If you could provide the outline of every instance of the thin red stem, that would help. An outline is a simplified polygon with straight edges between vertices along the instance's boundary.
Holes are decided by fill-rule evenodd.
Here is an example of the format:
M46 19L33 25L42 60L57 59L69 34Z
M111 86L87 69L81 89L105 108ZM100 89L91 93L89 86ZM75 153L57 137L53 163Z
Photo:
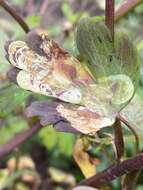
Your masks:
M114 20L115 6L115 0L106 0L105 9L105 22L111 33L113 39L114 41Z

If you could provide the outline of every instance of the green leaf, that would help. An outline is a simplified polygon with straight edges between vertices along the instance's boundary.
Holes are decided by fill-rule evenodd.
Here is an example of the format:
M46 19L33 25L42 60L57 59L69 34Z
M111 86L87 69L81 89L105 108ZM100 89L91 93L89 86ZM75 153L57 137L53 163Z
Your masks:
M1 117L6 116L12 112L16 107L21 107L21 108L25 106L25 102L28 97L30 94L30 92L24 90L19 88L15 85L10 85L6 86L6 84L4 87L0 88L0 115Z
M103 17L88 17L80 20L77 26L76 35L76 39L77 47L81 55L84 59L83 65L87 68L90 73L94 78L99 86L105 89L109 89L109 93L104 93L104 97L113 92L113 97L111 97L111 104L118 107L123 108L133 96L139 80L140 70L140 62L138 54L136 49L133 44L128 38L125 34L118 32L115 33L115 38L114 43L111 34L109 30L103 21ZM94 93L97 98L97 91L99 91L101 97L101 91L98 90L99 88Z
M12 117L7 117L6 124L6 125L1 128L1 135L2 135L0 139L0 144L4 144L8 142L10 140L17 134L28 128L27 122L21 117L17 117L11 116Z
M26 0L18 1L20 0L12 0L12 4L21 5L23 5L23 7L26 2Z
M76 35L76 39L77 47L81 55L84 59L84 66L85 64L96 80L102 77L106 77L112 75L116 75L123 74L127 75L131 78L133 83L136 84L136 81L138 81L140 68L140 63L138 55L136 49L133 44L128 38L125 34L117 32L115 35L115 42L113 43L112 37L109 30L102 20L104 19L101 17L94 17L92 18L88 17L80 20L77 26Z
M67 19L68 18L72 15L73 15L73 12L69 4L70 3L65 2L64 4L63 2L62 9L63 13Z
M128 36L123 33L119 33L119 31L115 36L115 44L114 42L115 48L115 56L117 60L118 58L118 62L115 62L115 66L118 72L120 72L129 76L131 79L135 87L136 86L139 80L140 74L140 62L138 53L136 48L133 44L132 42L128 37Z
M141 97L136 94L135 94L134 98L131 101L122 111L120 114L121 114L121 116L125 118L136 132L138 134L140 142L141 150L143 147L143 142L142 144L143 140L143 102L141 98ZM130 137L129 137L127 141L130 145L132 143L134 139Z
M57 147L59 150L59 152L64 154L68 156L72 154L72 148L74 141L74 136L72 134L62 133L60 131L60 133L56 131L55 130L52 126L47 126L49 127L44 128L39 132L39 136L42 144L46 146L45 147L49 149L50 150L54 148L55 147Z
M27 24L32 28L34 28L39 27L39 26L41 22L41 17L36 15L31 15L27 17L26 20Z
M107 68L110 64L110 60L114 50L113 45L112 38L110 32L104 23L102 22L103 18L101 17L94 17L92 18L88 17L80 20L77 26L76 35L76 41L77 47L81 55L85 60L84 64L86 64L86 65L95 78L100 77L106 76L105 69L105 65Z

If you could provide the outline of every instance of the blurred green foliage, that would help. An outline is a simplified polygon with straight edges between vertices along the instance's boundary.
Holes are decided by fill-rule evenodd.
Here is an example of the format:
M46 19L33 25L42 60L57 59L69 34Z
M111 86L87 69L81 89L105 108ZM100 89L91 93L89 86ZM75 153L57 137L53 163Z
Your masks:
M71 134L59 133L55 132L55 131L52 126L48 126L47 128L42 129L39 133L40 142L48 149L51 150L55 147L60 150L59 151L59 152L66 155L67 156L71 156L72 154L72 150L74 138L75 137Z

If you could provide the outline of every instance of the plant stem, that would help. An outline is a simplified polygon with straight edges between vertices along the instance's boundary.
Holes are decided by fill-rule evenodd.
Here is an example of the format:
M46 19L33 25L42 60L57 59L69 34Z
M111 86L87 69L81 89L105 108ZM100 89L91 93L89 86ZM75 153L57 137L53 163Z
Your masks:
M113 39L114 41L114 17L115 7L114 9L115 5L115 0L106 0L105 9L105 22L111 33Z
M134 189L138 178L140 174L140 168L139 170L135 170L127 174L124 179L123 184L123 189L126 190L132 190ZM123 117L119 116L119 120L127 126L131 131L134 135L136 143L136 153L139 153L140 149L139 151L139 140L138 136L136 132L133 128Z
M34 11L34 0L28 0L27 3L27 9L28 15L33 13Z
M143 153L141 153L137 155L136 156L122 162L116 165L111 166L103 171L92 177L84 180L79 183L78 185L84 185L91 186L97 188L99 188L103 186L104 185L109 184L112 180L116 179L116 178L128 173L136 170L140 170L143 166Z
M135 188L135 186L136 184L141 171L142 170L135 170L126 175L124 180L123 183L122 188L123 186L123 190L134 190Z
M120 161L120 160L124 153L124 144L123 135L121 123L119 119L117 117L115 124L113 125L114 133L114 144L115 144L117 159L119 163Z
M39 13L41 16L45 14L49 1L48 0L44 0L41 5L40 9L40 13Z
M141 2L142 4L142 0L124 0L123 2L117 11L116 10L115 17L115 21L118 21L120 19L130 11L140 4Z
M1 6L15 19L23 29L25 32L26 33L28 33L30 30L28 26L22 17L18 14L17 14L16 10L11 7L6 0L0 0L0 6Z
M18 134L11 140L6 144L0 146L0 159L1 159L16 148L23 143L28 139L30 138L44 126L39 125L41 124L39 123L34 124L30 129L29 129L19 134Z
M131 131L133 134L135 138L136 144L136 153L139 153L139 138L136 132L133 127L129 124L129 122L125 120L122 116L119 116L120 121L126 125Z

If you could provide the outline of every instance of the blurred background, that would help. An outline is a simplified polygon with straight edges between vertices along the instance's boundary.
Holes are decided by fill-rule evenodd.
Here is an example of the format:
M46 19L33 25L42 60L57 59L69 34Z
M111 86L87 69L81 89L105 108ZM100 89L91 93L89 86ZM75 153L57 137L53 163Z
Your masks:
M42 129L39 133L35 135L29 140L0 161L0 190L64 190L71 189L71 187L84 178L84 177L80 170L74 161L72 155L73 146L75 139L75 135L56 132L51 126ZM74 27L81 16L85 15L104 15L104 0L9 0L9 1L19 14L23 16L25 20L31 28L41 27L47 30L51 38L58 42L61 46L75 56L78 55L75 45L74 38ZM0 7L0 89L0 145L5 144L17 134L24 130L29 128L28 122L23 113L25 106L31 97L32 98L38 100L46 100L47 97L31 93L21 89L7 79L6 73L10 69L10 65L5 57L4 44L10 39L15 39L23 36L24 32L11 16ZM143 58L143 4L141 4L128 14L121 19L115 26L126 32L134 41L142 58ZM96 147L92 150L92 154L97 158L97 171L100 171L113 163L111 147L107 144L108 157L111 159L107 159L107 154L105 155L102 147ZM133 154L133 138L129 132L125 129L126 137L125 139L127 151L126 156L128 157ZM141 69L140 86L138 90L139 95L143 100L143 69ZM140 176L136 190L143 190L143 175ZM118 179L112 183L112 188L116 190L120 189ZM122 0L116 0L116 9L120 4Z

